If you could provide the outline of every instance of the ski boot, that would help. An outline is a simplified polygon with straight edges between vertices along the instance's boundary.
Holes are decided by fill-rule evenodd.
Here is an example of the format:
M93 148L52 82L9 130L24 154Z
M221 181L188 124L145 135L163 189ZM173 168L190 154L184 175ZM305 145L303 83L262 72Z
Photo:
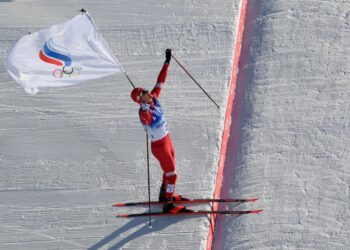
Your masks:
M179 213L188 211L192 211L188 209L185 206L181 205L177 205L173 203L175 201L182 200L185 199L180 196L181 195L176 195L176 194L169 198L167 198L165 199L163 207L163 212L166 213Z

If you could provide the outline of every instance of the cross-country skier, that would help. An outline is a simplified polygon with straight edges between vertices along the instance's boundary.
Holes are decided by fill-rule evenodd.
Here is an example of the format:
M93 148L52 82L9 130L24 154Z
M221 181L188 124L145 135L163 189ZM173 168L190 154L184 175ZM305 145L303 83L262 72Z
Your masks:
M131 94L131 98L140 105L139 112L139 118L144 128L148 133L151 140L151 149L152 153L158 160L163 171L163 179L159 195L159 201L164 202L163 211L167 212L175 213L187 210L184 206L177 206L172 202L175 200L181 199L182 196L174 194L177 176L176 172L175 155L174 147L167 127L167 123L159 101L158 100L161 90L165 82L169 65L171 58L171 49L167 49L165 53L166 59L157 79L157 83L151 92L141 87L134 88Z

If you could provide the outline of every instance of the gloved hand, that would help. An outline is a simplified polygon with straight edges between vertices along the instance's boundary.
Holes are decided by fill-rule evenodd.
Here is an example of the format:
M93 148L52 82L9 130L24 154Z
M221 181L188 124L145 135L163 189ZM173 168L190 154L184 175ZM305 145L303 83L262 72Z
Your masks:
M140 104L141 106L142 111L148 111L150 109L150 105L147 103L142 103Z
M165 54L166 58L165 62L168 63L170 63L172 52L172 50L168 48L167 50L166 48Z

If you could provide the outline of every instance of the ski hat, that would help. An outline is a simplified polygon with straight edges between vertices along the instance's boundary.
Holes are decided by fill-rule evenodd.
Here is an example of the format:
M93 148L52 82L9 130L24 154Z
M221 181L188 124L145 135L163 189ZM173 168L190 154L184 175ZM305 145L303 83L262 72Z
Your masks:
M141 99L140 97L142 93L145 90L141 87L137 87L133 89L131 93L131 95L130 95L134 102L138 103L139 104L141 103Z

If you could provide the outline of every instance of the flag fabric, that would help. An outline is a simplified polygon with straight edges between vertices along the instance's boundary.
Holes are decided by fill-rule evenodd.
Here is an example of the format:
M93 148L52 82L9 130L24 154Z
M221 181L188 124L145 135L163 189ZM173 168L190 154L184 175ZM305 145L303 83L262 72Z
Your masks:
M42 88L69 86L79 84L94 79L100 78L108 75L125 72L122 66L114 56L103 38L98 32L91 16L87 13L81 13L70 20L43 30L22 37L6 54L4 62L6 68L9 73L18 83L24 87L25 91L31 94L35 94Z

